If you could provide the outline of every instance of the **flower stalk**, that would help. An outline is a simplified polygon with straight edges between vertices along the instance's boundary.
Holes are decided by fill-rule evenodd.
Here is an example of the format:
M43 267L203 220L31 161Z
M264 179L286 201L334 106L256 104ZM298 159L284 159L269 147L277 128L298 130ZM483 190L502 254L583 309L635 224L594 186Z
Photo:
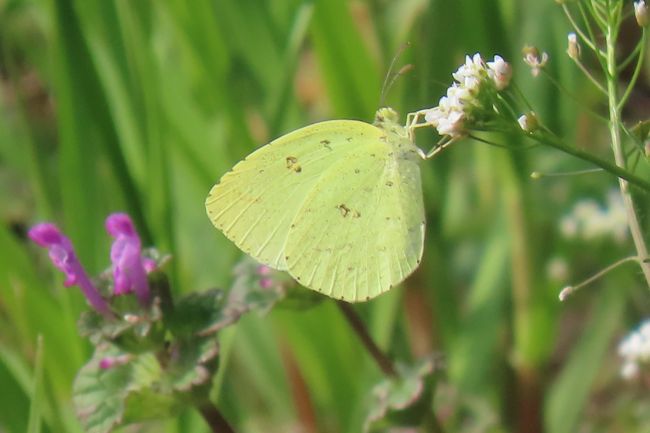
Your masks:
M375 361L384 374L389 377L396 377L399 376L392 360L384 354L374 341L360 318L350 304L342 301L338 301L337 304L340 310L361 341L366 349Z
M606 74L609 110L609 123L611 143L616 165L626 172L626 162L621 139L621 106L618 97L618 66L616 60L616 45L620 21L620 5L610 12L605 35L606 43L607 69ZM627 215L629 228L639 258L648 258L648 250L635 209L627 178L619 176L619 185ZM650 289L650 263L640 261L640 265L647 284ZM633 81L630 86L634 85Z

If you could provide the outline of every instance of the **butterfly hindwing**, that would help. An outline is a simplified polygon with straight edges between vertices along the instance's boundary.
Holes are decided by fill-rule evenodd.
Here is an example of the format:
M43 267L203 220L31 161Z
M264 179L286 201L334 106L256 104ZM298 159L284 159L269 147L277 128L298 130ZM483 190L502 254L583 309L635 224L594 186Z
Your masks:
M359 301L372 298L386 291L406 278L418 266L422 253L424 230L424 215L418 157L414 152L415 147L405 137L389 134L390 140L366 141L349 154L348 158L330 167L313 187L291 226L285 251L289 273L304 285L332 297L349 301Z

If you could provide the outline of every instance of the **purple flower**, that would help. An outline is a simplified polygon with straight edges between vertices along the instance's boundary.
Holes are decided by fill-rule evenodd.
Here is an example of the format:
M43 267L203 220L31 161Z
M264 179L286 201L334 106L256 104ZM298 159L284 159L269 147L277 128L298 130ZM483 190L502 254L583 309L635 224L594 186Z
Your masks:
M109 234L115 238L111 248L111 260L113 265L114 287L114 294L119 295L134 292L142 305L148 305L150 301L150 294L147 276L147 270L152 264L141 256L141 241L129 216L123 213L115 213L108 216L106 220L106 228Z
M60 230L52 223L42 223L34 226L29 230L28 234L29 238L39 245L48 249L49 255L54 265L62 271L66 276L64 284L67 287L78 285L88 301L95 310L105 315L110 315L110 310L108 304L101 296L96 287L92 284L83 267L76 257L72 244L68 238L62 234Z
M111 357L105 357L100 360L99 365L100 369L106 370L114 367L123 365L127 364L130 360L131 356L127 354Z
M268 289L274 286L274 280L271 275L273 270L269 266L265 265L260 265L257 269L257 274L260 276L259 285L262 289Z

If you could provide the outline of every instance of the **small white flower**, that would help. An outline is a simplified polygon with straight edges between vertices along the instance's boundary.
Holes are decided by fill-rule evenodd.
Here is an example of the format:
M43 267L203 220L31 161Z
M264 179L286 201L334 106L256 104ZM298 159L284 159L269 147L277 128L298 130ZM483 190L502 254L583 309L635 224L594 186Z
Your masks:
M522 130L528 133L531 133L538 129L539 123L536 115L534 112L530 112L523 115L518 118L518 123Z
M618 349L618 354L623 360L623 364L621 370L621 376L628 380L636 378L640 373L642 368L647 369L650 365L650 320L646 320L634 331L627 335L620 343Z
M569 274L569 267L567 262L564 258L560 257L553 257L546 265L546 273L548 278L554 281L561 281L566 280Z
M489 98L493 97L495 91L501 90L507 86L511 77L511 68L500 56L495 56L494 61L486 64L479 53L472 56L466 56L465 61L452 75L455 81L448 89L445 95L439 101L438 106L424 111L424 119L426 123L436 128L439 134L449 136L453 140L467 135L469 126L475 118L483 116L483 112L492 107Z
M447 100L450 101L449 104L455 106L460 106L464 103L470 103L474 97L470 89L464 86L460 86L455 82L447 91Z
M499 91L504 89L508 86L512 76L512 69L510 65L499 55L495 55L493 62L487 62L488 74L490 78L494 81L496 87Z
M572 215L569 215L562 218L560 222L560 230L564 237L569 238L575 238L578 233L578 223Z
M649 15L648 8L644 0L636 1L635 0L634 5L635 16L639 26L644 27L648 26L650 19Z
M451 111L447 116L440 119L438 123L437 129L440 135L447 135L453 138L459 138L465 135L466 133L464 126L465 122L465 114L461 111Z
M588 199L581 200L575 204L573 208L569 214L562 218L560 225L560 229L564 236L568 238L573 238L578 237L584 240L589 240L611 236L616 242L621 243L627 239L628 233L627 218L622 198L619 191L613 190L608 193L605 207L600 205L596 201Z
M548 54L545 52L541 53L541 57L537 48L533 47L525 47L523 51L524 57L524 62L531 67L531 72L534 77L537 77L542 69L546 66L549 58Z
M635 362L625 362L621 369L621 375L624 379L629 380L635 379L639 374L640 370L639 365Z
M569 33L567 39L568 37L568 44L567 53L570 58L574 60L578 60L580 56L580 46L578 43L577 37L575 33Z

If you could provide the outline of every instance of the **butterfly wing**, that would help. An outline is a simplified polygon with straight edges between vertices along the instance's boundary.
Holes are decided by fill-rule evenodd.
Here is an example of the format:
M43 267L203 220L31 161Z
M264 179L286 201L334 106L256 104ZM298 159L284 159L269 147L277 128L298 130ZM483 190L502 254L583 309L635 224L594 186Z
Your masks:
M285 135L260 148L234 166L211 190L206 200L206 210L211 222L242 250L260 262L280 270L286 269L284 252L290 226L316 184L332 165L344 160L369 137L377 138L380 134L377 128L367 123L349 120L337 120L314 124Z
M384 139L366 138L347 158L330 167L311 189L289 230L288 240L285 251L289 273L302 284L332 297L354 302L370 299L386 291L406 278L417 266L421 259L425 226L420 174L416 149L406 137L393 135L389 141L379 128L375 128Z

